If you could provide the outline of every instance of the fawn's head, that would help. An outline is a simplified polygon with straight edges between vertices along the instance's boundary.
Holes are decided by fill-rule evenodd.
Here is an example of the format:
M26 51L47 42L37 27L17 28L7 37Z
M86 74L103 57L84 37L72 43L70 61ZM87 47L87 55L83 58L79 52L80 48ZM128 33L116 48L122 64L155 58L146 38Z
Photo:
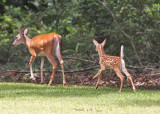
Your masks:
M99 43L95 40L93 40L93 42L96 47L96 51L101 51L99 50L103 49L104 46L106 42L106 38L102 43Z
M26 40L24 35L27 35L28 34L28 30L27 27L24 31L21 27L19 30L19 33L16 37L13 43L12 42L12 46L15 46L23 43L24 44Z

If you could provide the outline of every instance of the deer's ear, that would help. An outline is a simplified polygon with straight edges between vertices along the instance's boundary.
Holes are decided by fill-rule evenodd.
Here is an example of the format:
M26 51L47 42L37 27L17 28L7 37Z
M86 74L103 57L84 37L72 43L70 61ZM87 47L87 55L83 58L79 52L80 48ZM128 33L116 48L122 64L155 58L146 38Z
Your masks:
M104 46L106 42L106 38L102 43L103 47Z
M21 28L19 29L19 33L22 39L23 37L24 39L23 29Z
M98 44L99 43L95 40L93 40L93 44L97 46Z
M28 30L27 27L24 31L24 34L27 35L28 34Z

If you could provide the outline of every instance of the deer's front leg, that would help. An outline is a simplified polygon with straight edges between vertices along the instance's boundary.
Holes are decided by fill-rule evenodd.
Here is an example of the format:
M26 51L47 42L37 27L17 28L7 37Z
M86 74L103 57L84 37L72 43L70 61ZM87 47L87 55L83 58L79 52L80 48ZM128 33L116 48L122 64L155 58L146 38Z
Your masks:
M98 87L99 82L102 72L106 69L101 68L96 75L97 77L98 75L98 79L96 85L96 90Z
M40 67L41 71L41 84L45 83L44 82L43 75L43 69L44 61L44 57L41 57L41 69Z
M101 68L98 72L92 79L94 79L101 73L101 69L104 69L105 71L105 68L103 64L102 66L100 61L99 63L101 67Z
M35 56L31 56L29 64L31 76L30 79L35 80L35 78L33 74L32 65L33 61L35 60Z
M94 79L98 76L99 72L98 70L98 73L91 79Z

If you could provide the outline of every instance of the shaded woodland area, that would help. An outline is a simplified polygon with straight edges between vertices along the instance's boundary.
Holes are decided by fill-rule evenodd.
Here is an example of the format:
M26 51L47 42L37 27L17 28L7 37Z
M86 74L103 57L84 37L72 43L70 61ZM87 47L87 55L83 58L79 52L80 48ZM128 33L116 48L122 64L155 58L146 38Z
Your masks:
M91 79L97 72L99 68L99 58L98 54L95 50L92 40L95 39L99 42L102 42L105 38L107 41L104 50L108 55L119 56L120 54L120 49L121 45L124 45L124 59L125 59L127 68L132 75L136 86L153 86L158 87L160 84L160 1L158 0L86 0L0 0L0 73L0 81L25 82L30 82L29 78L30 74L28 65L30 56L27 46L21 45L12 48L11 44L18 33L18 28L28 28L29 32L28 36L32 38L37 35L46 33L55 32L62 36L62 53L65 64L64 64L66 76L66 80L68 84L84 84L95 85L97 79L93 80ZM120 83L119 79L113 71L109 70L105 70L101 79L100 85L107 86L107 85L116 86ZM52 66L45 57L44 71L46 84L47 83L51 72ZM34 71L37 76L37 83L39 83L40 63L40 58L36 58L33 64ZM60 64L53 83L62 83L62 78Z

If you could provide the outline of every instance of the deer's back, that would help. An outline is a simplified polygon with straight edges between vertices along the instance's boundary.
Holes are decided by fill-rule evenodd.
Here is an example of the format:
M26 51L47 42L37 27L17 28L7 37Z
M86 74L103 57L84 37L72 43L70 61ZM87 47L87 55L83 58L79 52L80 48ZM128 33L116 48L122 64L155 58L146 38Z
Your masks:
M120 57L115 56L111 56L104 54L106 55L101 56L100 59L100 64L104 65L105 67L111 69L109 68L114 68L115 66L119 66L120 67L121 60Z

